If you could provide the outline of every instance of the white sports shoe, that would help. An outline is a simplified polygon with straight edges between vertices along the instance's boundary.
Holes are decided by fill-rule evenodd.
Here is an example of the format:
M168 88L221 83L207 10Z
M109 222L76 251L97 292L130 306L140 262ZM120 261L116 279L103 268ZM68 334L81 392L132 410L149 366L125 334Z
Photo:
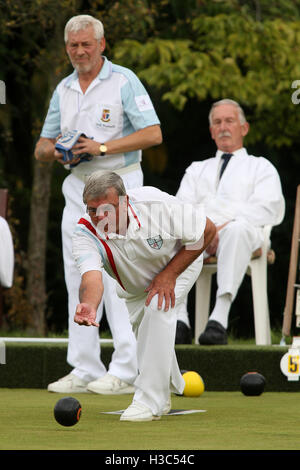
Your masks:
M134 386L133 386L112 375L107 373L107 374L100 378L94 381L90 382L87 386L87 390L98 394L111 395L130 394L135 392Z
M49 392L64 393L88 393L87 386L87 382L86 382L79 378L75 375L71 373L55 382L49 384L47 389Z
M120 420L127 421L134 421L138 422L145 421L159 420L162 416L153 415L152 411L146 406L134 400L131 405L121 414ZM169 399L165 406L163 410L162 415L168 414L171 408L171 399Z
M134 401L133 402L122 414L120 418L121 421L134 421L138 422L145 421L151 421L155 419L160 419L160 417L155 417L150 409L144 405L138 402Z

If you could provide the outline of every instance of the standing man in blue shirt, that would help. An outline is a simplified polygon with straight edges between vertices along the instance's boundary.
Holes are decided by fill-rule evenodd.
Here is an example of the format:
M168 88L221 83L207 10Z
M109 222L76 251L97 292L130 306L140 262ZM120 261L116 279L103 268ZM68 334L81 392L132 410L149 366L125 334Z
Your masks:
M161 143L162 137L159 121L148 93L136 75L128 69L114 64L102 55L105 48L104 28L101 22L89 15L79 15L70 19L65 26L65 40L67 53L75 71L60 82L53 93L45 122L35 150L35 157L41 161L56 161L66 166L70 171L63 183L62 189L65 199L65 206L62 219L62 237L65 278L68 292L69 328L69 340L67 361L73 368L71 373L48 386L48 391L64 393L93 392L103 394L113 394L132 393L137 371L135 339L130 325L125 302L117 297L115 290L115 281L104 273L104 300L108 323L113 337L115 350L107 372L100 358L99 329L82 329L73 321L74 313L79 302L78 296L80 281L80 275L72 256L72 235L77 222L85 210L82 200L82 195L85 182L88 176L95 171L113 171L121 176L127 189L143 186L143 173L140 165L142 150ZM75 144L71 147L72 161L66 159L66 154L55 147L57 141L60 136L66 137L63 142L75 136ZM98 308L98 322L101 317L103 304Z

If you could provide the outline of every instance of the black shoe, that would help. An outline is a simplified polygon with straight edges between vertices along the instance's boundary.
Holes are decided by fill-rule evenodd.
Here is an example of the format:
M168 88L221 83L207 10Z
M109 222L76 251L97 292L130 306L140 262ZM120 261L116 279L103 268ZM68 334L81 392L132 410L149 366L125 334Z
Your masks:
M175 344L191 344L192 342L192 337L190 328L182 321L178 320L177 322L176 333Z
M200 345L223 345L227 344L227 334L226 329L218 322L213 320L209 320L207 324L205 329L201 335L199 337L199 341Z

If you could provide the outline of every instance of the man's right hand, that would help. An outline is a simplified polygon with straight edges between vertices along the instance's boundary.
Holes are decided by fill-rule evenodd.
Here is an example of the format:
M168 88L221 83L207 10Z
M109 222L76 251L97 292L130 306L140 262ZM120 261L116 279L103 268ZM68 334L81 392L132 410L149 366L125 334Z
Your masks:
M78 158L73 158L72 161L65 161L64 162L62 153L61 153L56 149L54 149L54 160L63 165L67 165L71 163L74 164L78 163L80 161L80 157Z
M70 163L68 162L63 161L63 157L62 152L61 154L58 150L54 149L54 160L64 165Z
M210 244L206 247L206 251L210 256L214 256L216 253L218 247L219 241L219 233L230 221L230 220L218 226L216 226L217 231L213 239Z
M61 152L60 152L55 148L55 144L60 135L55 139L41 137L38 141L36 145L35 152L35 157L37 160L46 162L55 161L63 165L68 165L70 162L63 160L63 156ZM74 164L80 161L80 157L78 158L74 158L72 161Z
M54 146L54 160L63 165L66 165L72 162L69 161L64 161L63 158L63 154L57 150ZM73 158L72 163L72 164L74 163L75 164L79 162L80 158L80 157L76 158ZM55 144L61 136L61 134L59 134L55 140Z
M90 326L94 326L99 327L99 323L96 322L96 311L94 307L93 308L90 304L84 303L82 303L77 305L75 314L74 319L74 321L80 325Z
M210 244L206 247L206 253L210 255L210 256L214 256L216 253L218 247L219 239L218 231L217 231L213 239Z

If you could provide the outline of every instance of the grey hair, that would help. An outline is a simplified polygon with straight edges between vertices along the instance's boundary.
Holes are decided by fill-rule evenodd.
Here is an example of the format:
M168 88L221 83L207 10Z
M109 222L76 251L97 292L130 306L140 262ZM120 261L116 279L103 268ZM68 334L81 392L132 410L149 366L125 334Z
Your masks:
M88 200L94 200L106 195L107 190L112 187L116 190L118 196L126 196L126 190L122 178L117 174L113 172L104 173L100 170L91 174L86 182L83 193L83 201L86 205Z
M213 104L209 113L209 118L208 116L209 121L209 125L212 126L212 116L214 109L218 106L227 104L228 105L232 105L236 107L237 109L240 122L241 126L242 125L246 123L246 118L243 110L239 103L233 100L229 99L223 99L218 101Z
M99 42L104 35L104 28L102 22L90 15L79 15L71 17L65 25L64 36L65 44L68 40L68 36L70 32L77 32L85 29L90 26L93 26L94 30L95 38Z

